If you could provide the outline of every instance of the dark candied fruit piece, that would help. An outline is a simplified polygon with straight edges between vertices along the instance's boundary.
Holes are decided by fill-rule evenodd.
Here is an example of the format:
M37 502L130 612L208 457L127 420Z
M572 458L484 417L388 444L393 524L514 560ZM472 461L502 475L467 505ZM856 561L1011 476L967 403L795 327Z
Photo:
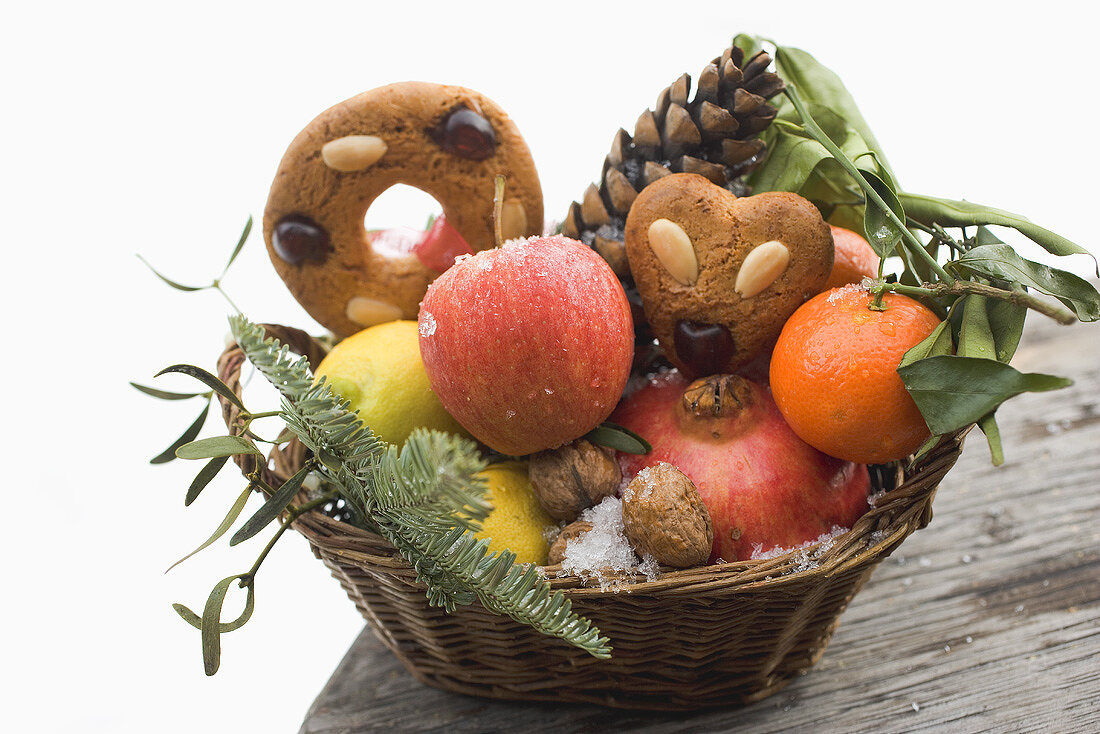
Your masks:
M301 214L290 214L285 216L276 223L272 237L272 246L279 257L289 264L296 265L308 260L318 263L323 262L331 250L329 233L313 219Z
M442 149L459 157L474 160L483 160L493 155L496 148L496 135L489 121L482 115L466 107L458 107L453 110L434 128L429 131L430 136Z
M724 372L728 363L734 356L736 349L734 338L725 326L685 320L679 320L674 328L674 345L676 353L692 377L704 377Z

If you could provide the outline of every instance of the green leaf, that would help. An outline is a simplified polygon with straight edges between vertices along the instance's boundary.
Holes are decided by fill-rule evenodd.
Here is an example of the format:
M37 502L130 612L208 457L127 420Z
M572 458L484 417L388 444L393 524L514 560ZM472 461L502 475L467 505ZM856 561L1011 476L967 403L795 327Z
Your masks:
M144 264L161 280L171 287L178 290L188 292L193 292L207 289L211 286L189 286L181 284L168 278L159 272L147 261L141 255L137 255L138 259Z
M209 483L220 471L228 461L228 456L212 458L200 471L191 484L185 497L185 506L189 506Z
M1084 248L1059 235L1039 226L1022 216L998 209L965 201L950 200L902 192L900 197L905 209L911 218L927 226L934 223L945 226L996 225L1010 227L1020 232L1052 254L1062 256L1085 254L1093 259L1097 274L1100 275L1100 267L1095 256Z
M181 373L192 377L203 383L238 407L242 411L246 411L242 401L228 386L217 377L204 369L189 364L177 364L166 368L157 373L156 377L169 373Z
M976 423L986 437L989 446L991 457L991 461L994 466L1000 466L1004 461L1003 446L999 429L993 411L982 418Z
M748 59L757 54L759 51L764 50L763 41L761 37L742 33L734 37L731 44L738 47L744 52L744 58Z
M877 206L869 205L865 207L864 229L869 243L881 259L888 257L902 239L902 233L890 218ZM861 172L866 181L870 184L903 223L905 220L905 212L893 188L875 174L864 170Z
M777 46L776 53L777 72L785 82L797 86L807 101L827 108L849 125L875 154L879 163L892 179L893 175L882 149L851 95L844 85L839 76L818 62L812 55L798 48Z
M1021 258L1009 245L983 245L969 250L949 265L954 270L962 269L980 276L1018 284L1035 289L1057 299L1073 311L1081 321L1094 321L1100 318L1100 293L1087 281L1071 273Z
M652 446L642 437L626 428L610 422L604 422L585 435L583 438L594 444L614 449L628 454L647 454L652 450Z
M136 383L131 381L129 384L139 391L155 398L166 400L182 400L200 396L209 396L211 393L180 393L161 390Z
M1003 241L994 234L985 226L978 226L974 239L975 245L1004 244Z
M264 455L250 440L239 436L229 435L196 440L179 447L176 451L177 458L184 459L206 459L225 456L244 455Z
M210 407L209 400L197 418L175 442L160 454L150 460L150 464L161 464L169 462L177 458L176 452L181 447L193 441L201 431L207 417Z
M245 608L237 619L230 622L224 622L219 625L219 632L223 634L234 631L244 625L250 618L254 610L255 602L254 583L248 583L247 588L247 594ZM173 608L183 620L195 628L201 630L202 626L201 617L184 605L175 602Z
M948 321L944 320L940 322L934 330L923 340L911 348L903 355L899 368L925 358L933 356L948 355L952 353L953 349L952 333Z
M275 492L267 500L259 509L230 539L229 545L234 546L254 536L282 513L290 503L296 495L306 477L313 468L312 463L306 463Z
M962 299L962 318L960 324L957 352L957 356L990 359L995 359L996 351L994 338L989 321L987 309L987 299L983 296L971 294Z
M165 572L166 574L178 565L209 546L225 534L240 515L253 489L251 483L238 497L221 523L211 536L199 546L189 553L172 564Z
M932 434L949 433L979 420L1009 398L1025 392L1039 392L1062 388L1072 384L1071 379L1036 373L1021 373L1008 365L988 359L944 355L926 358L898 368L898 372L925 419Z
M221 624L220 617L226 594L230 585L242 576L234 575L222 580L214 587L206 603L201 620L202 651L206 676L213 676L220 667L220 642Z
M253 219L250 215L240 236L239 240L223 270L221 277L225 277L224 276L239 254L250 234L253 224Z
M991 298L987 300L986 308L995 346L995 358L1001 362L1008 363L1015 353L1021 340L1028 308L1022 305L1012 303L1004 300ZM1007 285L1004 287L1015 290L1020 288Z

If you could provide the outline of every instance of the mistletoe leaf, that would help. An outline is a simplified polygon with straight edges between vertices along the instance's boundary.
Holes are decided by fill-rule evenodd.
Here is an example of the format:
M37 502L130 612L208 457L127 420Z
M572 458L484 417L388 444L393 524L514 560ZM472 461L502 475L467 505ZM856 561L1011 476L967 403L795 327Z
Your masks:
M160 454L150 460L150 464L161 464L169 462L177 458L176 452L183 446L193 441L201 431L209 412L210 406L209 400L195 420L176 441Z
M226 384L213 374L197 366L185 364L176 364L168 367L157 373L156 377L169 373L178 373L190 376L206 385L236 406L242 411L246 411L242 401Z

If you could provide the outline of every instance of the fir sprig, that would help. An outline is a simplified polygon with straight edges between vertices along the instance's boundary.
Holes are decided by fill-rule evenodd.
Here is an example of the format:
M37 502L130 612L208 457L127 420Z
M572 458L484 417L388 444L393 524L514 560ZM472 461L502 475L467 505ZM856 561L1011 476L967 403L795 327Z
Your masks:
M288 426L320 460L319 469L357 513L393 545L418 573L418 580L426 586L429 602L450 611L477 598L488 609L566 641L601 659L611 656L609 643L588 620L576 615L561 591L553 592L532 566L518 566L511 552L489 553L487 541L473 536L490 509L483 498L484 484L476 475L485 465L472 442L450 434L422 429L413 432L402 448L384 445L348 411L348 403L336 397L323 381L315 383L304 358L292 359L286 347L265 336L263 328L238 315L230 318L232 332L245 354L282 395L282 414Z

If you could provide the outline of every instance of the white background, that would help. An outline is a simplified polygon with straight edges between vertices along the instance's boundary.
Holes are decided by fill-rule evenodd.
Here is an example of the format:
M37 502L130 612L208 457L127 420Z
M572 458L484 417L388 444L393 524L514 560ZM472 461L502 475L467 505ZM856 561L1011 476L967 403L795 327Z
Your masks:
M192 362L211 369L226 331L227 304L214 293L179 294L158 282L134 256L138 252L176 280L201 285L219 272L248 214L261 215L272 174L289 140L319 111L355 93L394 81L416 79L461 84L484 92L506 108L526 136L542 176L548 218L558 218L596 176L615 129L628 127L682 71L694 75L740 31L755 32L810 51L841 75L865 112L905 189L986 203L1017 211L1095 250L1096 91L1093 25L1076 16L1079 3L659 3L631 2L616 9L589 1L527 6L516 3L385 3L311 3L296 7L273 3L24 3L0 17L3 242L5 528L2 543L4 662L9 675L0 717L8 731L293 731L362 624L352 605L297 535L287 535L259 574L257 612L246 627L224 638L222 672L210 679L203 675L198 634L174 615L172 601L200 609L214 582L251 565L264 536L231 550L224 540L165 576L165 568L208 536L242 486L228 471L189 509L181 501L197 464L148 465L198 414L199 404L158 402L127 387L128 380L187 391L198 383L151 376L169 363ZM253 319L317 328L286 292L256 235L224 283L236 302ZM410 210L372 211L371 224L420 224L429 209L415 200ZM231 596L227 616L242 602Z

